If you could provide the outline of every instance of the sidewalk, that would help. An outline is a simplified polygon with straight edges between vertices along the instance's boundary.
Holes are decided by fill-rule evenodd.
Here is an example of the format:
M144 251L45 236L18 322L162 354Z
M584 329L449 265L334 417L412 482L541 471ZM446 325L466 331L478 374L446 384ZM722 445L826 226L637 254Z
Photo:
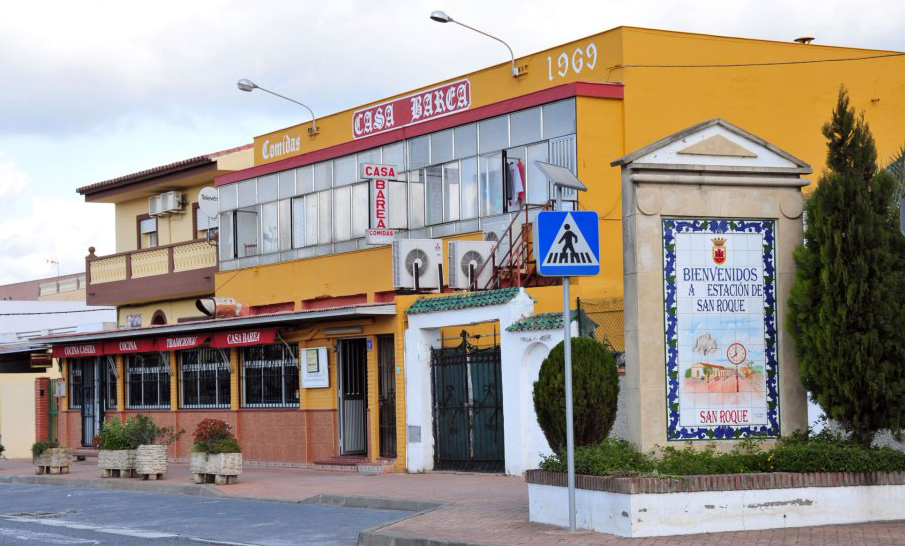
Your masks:
M612 545L657 546L663 545L714 546L745 544L770 545L905 545L905 522L831 526L695 535L649 539L629 539L589 532L568 533L559 527L528 522L527 488L522 478L494 475L443 473L366 475L357 473L303 470L292 468L245 466L238 484L228 486L194 485L186 464L171 464L164 480L158 482L135 479L101 478L94 460L74 463L68 475L40 476L40 483L70 483L75 486L104 488L122 486L128 489L297 502L314 502L388 508L393 504L384 499L402 500L398 508L426 510L417 515L362 534L360 543L367 545L429 546L452 545ZM31 460L0 461L0 483L11 480L30 481L36 479Z

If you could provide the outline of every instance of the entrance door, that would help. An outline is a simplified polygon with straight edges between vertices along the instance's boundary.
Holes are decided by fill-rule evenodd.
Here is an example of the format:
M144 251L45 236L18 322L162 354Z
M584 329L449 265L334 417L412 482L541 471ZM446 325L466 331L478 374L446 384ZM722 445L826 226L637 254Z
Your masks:
M367 392L366 371L367 349L365 339L339 340L338 384L339 402L340 444L340 455L362 455L367 453Z
M378 388L380 456L389 458L396 457L396 405L395 372L395 348L393 336L379 336L378 341Z
M82 366L82 446L92 446L94 437L100 430L100 425L103 421L104 408L102 403L103 397L103 378L105 374L100 373L100 358L85 358L78 364Z
M434 454L434 467L438 470L462 470L492 472L504 471L503 416L501 374L501 354L499 345L483 348L472 346L464 335L461 344L457 347L431 350L431 371L433 402L433 418L435 445Z

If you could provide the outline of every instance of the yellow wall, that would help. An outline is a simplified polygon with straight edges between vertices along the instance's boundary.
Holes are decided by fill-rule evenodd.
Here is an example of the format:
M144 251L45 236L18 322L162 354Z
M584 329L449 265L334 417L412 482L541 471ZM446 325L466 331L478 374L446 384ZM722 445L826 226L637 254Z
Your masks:
M31 445L35 442L35 379L41 377L60 377L55 367L46 372L17 374L0 374L0 434L1 442L7 450L3 454L8 458L31 458Z
M177 300L158 302L152 304L135 306L122 306L118 308L118 324L123 325L127 324L127 315L138 314L142 316L141 326L150 326L154 313L158 310L163 311L167 320L167 324L174 324L178 322L178 319L190 317L200 318L204 316L196 307L196 299L187 299L185 300Z
M192 210L193 204L197 202L198 194L202 188L211 184L208 183L181 190L187 201L182 214L173 214L157 217L158 239L158 245L165 245L182 242L189 241L195 238ZM148 214L148 196L121 202L115 204L116 232L116 253L137 250L137 216Z

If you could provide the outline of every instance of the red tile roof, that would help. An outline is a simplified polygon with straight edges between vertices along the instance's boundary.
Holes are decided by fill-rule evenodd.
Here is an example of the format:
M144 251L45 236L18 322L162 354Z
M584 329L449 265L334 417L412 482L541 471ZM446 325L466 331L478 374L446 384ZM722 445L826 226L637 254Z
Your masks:
M244 145L183 160L126 175L77 188L77 193L85 195L104 189L115 186L124 185L130 182L136 181L154 176L184 169L190 167L209 163L224 155L252 147L254 143L250 143Z

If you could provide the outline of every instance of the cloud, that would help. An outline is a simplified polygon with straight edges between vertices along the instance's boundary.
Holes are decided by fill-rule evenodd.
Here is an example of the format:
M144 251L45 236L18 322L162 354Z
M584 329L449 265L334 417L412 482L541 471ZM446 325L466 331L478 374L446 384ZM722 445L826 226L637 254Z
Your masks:
M26 183L26 175L19 167L16 161L8 157L7 153L0 151L0 204L1 204L18 195L24 190Z

